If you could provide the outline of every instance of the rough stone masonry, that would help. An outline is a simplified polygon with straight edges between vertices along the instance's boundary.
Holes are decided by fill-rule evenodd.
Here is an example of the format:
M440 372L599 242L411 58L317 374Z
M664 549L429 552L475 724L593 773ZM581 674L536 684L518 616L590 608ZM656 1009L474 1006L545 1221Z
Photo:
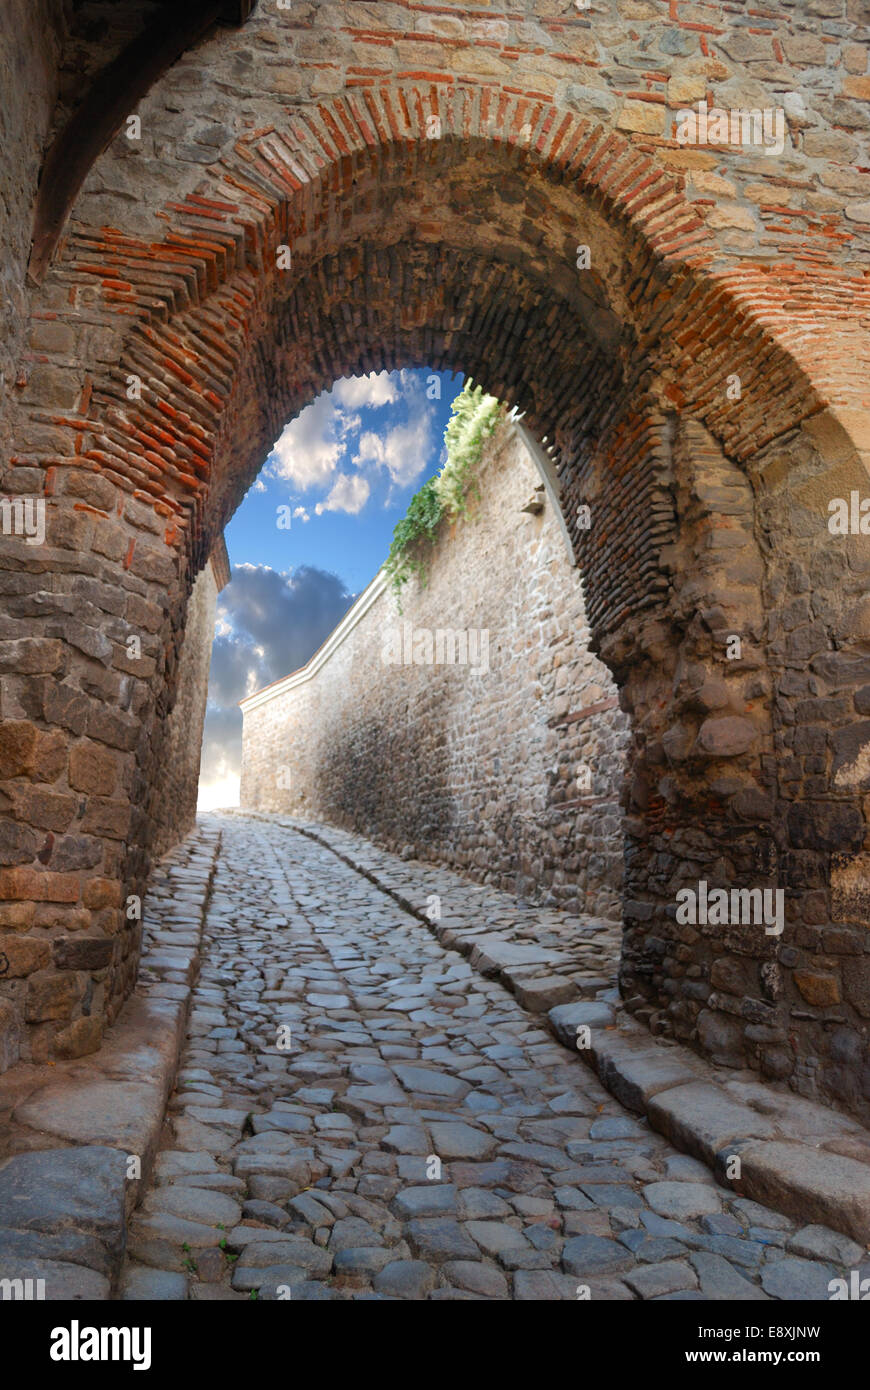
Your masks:
M86 101L99 71L158 18L159 5L13 1L0 34L0 99L4 126L0 434L4 494L45 504L46 544L2 535L1 949L19 962L0 984L5 1041L19 1037L24 1056L96 1046L100 1022L113 1019L135 980L142 927L124 905L141 894L156 843L189 594L283 423L339 376L410 364L462 370L524 415L532 434L555 447L566 521L583 575L593 650L610 669L631 727L626 779L623 992L640 1019L710 1055L870 1115L867 748L870 743L870 548L860 520L868 491L868 54L865 0L778 0L755 11L720 0L597 0L587 13L566 0L505 0L505 4L308 3L237 8L162 72L91 168L48 265L27 268L44 150ZM714 888L783 890L787 926L777 939L727 923L677 924L676 893L703 880ZM753 141L689 143L685 110L780 112L784 139L778 154ZM830 531L830 508L857 494L856 528Z

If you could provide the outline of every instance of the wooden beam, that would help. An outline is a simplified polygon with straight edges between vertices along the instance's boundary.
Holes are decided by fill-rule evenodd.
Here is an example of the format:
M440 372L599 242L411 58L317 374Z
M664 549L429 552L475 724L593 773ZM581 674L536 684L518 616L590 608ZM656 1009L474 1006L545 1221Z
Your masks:
M32 284L42 283L74 202L92 166L147 91L184 52L201 38L217 20L243 25L257 0L185 0L184 4L171 6L134 40L99 74L79 107L55 139L44 158L38 192L28 276Z

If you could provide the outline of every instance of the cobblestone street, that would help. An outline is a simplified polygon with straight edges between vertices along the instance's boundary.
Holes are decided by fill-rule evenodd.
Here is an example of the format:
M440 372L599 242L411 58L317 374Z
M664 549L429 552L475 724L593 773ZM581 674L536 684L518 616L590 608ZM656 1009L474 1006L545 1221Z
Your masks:
M121 1297L132 1298L669 1299L828 1299L828 1282L866 1257L858 1243L819 1226L804 1226L722 1189L703 1164L679 1152L621 1105L500 983L482 978L461 955L444 948L418 919L321 845L287 828L237 816L220 818L223 842L205 927L202 962L182 1064L150 1190L131 1224ZM184 924L184 897L155 904L156 912Z

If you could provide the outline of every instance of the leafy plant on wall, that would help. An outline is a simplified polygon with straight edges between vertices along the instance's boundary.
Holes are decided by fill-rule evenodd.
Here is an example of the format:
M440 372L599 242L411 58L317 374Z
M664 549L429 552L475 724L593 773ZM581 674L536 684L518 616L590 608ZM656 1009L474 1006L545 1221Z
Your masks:
M425 586L429 555L444 521L451 522L467 514L469 498L472 494L479 495L477 471L485 441L493 434L502 411L501 403L469 380L451 405L452 414L445 431L446 460L439 473L424 483L412 499L405 516L396 526L385 569L398 596L413 575Z

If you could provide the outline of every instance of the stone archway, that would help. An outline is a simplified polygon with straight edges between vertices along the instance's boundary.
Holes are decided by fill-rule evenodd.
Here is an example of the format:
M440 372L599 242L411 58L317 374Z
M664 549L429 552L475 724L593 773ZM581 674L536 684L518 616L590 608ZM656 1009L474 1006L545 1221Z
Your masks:
M348 73L337 91L289 106L278 76L262 120L242 134L211 129L204 98L183 114L198 138L167 147L159 126L142 192L122 169L129 153L117 144L95 167L60 258L34 302L34 343L45 348L19 393L7 490L47 496L48 547L36 558L11 537L10 638L25 643L6 697L5 781L14 865L4 870L5 925L33 936L48 1004L30 1013L48 1040L84 1006L112 1018L135 977L139 928L123 907L141 889L153 834L151 803L191 584L283 423L339 376L409 364L461 369L523 412L532 431L554 442L569 527L586 576L591 628L633 718L622 986L640 1014L726 1063L745 1060L810 1092L816 1085L862 1109L870 969L860 936L866 833L862 688L867 685L866 618L859 605L867 542L828 533L827 503L867 481L858 446L865 426L853 368L868 356L861 320L867 293L838 247L803 264L754 245L737 258L705 198L691 197L675 140L564 105L464 71L459 53L450 72ZM676 892L701 881L726 889L783 888L788 921L782 935L675 921ZM105 979L42 958L39 935L112 938ZM244 38L228 35L201 53L217 80L243 65ZM171 122L181 117L178 93L197 91L195 59L159 84ZM313 31L302 68L316 68L327 35ZM128 661L123 647L130 632L142 636L142 656ZM266 46L275 18L261 18L258 38ZM198 162L213 137L219 157Z

